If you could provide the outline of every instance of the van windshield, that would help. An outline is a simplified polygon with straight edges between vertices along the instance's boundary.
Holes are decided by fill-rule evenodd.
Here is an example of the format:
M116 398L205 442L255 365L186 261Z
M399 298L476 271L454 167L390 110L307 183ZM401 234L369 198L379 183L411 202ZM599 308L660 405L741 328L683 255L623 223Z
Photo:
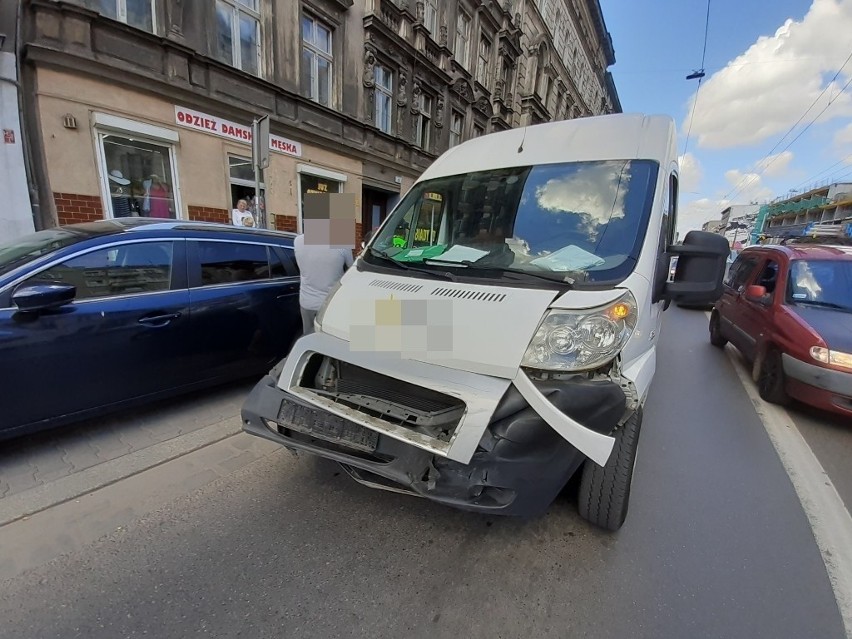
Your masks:
M415 186L399 204L374 239L364 258L367 263L387 265L387 258L402 264L416 263L418 268L469 269L465 275L498 278L507 271L553 276L557 280L567 275L575 282L619 281L631 273L636 263L650 215L659 164L649 160L617 160L526 166L462 174L425 181Z

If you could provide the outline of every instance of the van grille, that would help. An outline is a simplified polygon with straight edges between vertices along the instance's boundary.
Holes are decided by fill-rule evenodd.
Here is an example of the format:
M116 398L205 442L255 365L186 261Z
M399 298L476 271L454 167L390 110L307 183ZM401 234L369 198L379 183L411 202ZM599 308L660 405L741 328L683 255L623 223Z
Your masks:
M422 285L396 282L385 280L376 279L370 282L369 286L377 287L387 289L413 293L417 292L422 289Z
M469 289L455 289L439 287L434 289L430 295L440 297L449 297L455 299L474 301L493 302L497 303L502 302L505 298L507 294L467 290Z

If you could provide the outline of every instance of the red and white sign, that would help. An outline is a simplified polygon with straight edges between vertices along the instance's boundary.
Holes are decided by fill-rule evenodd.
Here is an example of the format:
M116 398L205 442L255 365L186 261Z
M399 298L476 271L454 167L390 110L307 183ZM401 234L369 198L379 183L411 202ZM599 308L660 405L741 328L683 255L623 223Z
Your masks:
M242 143L251 144L252 138L252 130L251 125L242 125L214 116L176 105L175 110L176 123L180 126L204 132ZM270 134L269 146L272 151L300 158L302 154L302 148L300 143L278 136Z

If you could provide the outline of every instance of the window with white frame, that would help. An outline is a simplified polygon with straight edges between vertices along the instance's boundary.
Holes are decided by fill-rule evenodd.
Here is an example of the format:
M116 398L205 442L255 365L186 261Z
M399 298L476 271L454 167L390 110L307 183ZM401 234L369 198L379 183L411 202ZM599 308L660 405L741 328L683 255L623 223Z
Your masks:
M387 68L378 64L375 68L375 120L377 128L386 133L392 133L392 112L393 90L393 76L391 71Z
M214 56L221 61L253 75L259 75L261 50L259 0L215 0L216 22Z
M332 37L332 29L310 15L305 15L302 19L302 37L301 84L302 93L308 98L326 106L331 106L333 70Z
M151 33L156 33L156 21L155 0L77 0L76 3L110 18Z
M463 68L467 68L469 63L470 36L471 24L471 18L460 9L457 21L457 29L455 49L455 57L458 62Z
M481 35L478 50L478 59L476 77L477 81L485 87L489 88L488 78L489 76L489 69L491 58L491 40L484 35Z
M421 93L419 99L416 130L416 143L422 150L428 150L430 145L431 122L432 114L432 104L433 100L431 96Z
M451 148L461 142L464 123L464 116L460 113L454 111L451 116L450 129L450 137L449 144Z
M424 5L424 24L429 31L434 37L437 31L437 0L425 0Z

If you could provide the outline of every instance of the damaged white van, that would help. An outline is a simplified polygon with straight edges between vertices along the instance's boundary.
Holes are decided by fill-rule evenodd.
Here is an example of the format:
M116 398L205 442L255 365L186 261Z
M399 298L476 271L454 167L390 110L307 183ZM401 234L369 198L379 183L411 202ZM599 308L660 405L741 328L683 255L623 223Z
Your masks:
M454 147L436 160L394 208L317 315L316 333L300 338L287 358L256 385L242 410L244 430L289 448L337 461L353 478L369 486L417 495L451 506L484 513L536 516L545 510L576 472L581 472L579 506L581 517L613 531L625 522L644 404L654 373L662 312L671 301L704 302L719 298L728 245L723 236L690 232L682 245L674 245L677 208L676 128L669 117L620 114L538 125L483 136ZM676 278L669 280L670 260L679 255Z

